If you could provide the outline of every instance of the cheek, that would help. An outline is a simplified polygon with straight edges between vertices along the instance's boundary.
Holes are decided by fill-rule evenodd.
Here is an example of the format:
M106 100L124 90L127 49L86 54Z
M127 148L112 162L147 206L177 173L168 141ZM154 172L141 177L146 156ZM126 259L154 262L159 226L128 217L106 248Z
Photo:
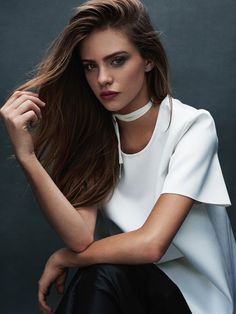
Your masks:
M95 74L94 76L93 73L91 73L88 75L85 74L85 78L92 91L95 92L96 88Z
M145 76L145 72L143 67L141 66L143 65L134 65L133 67L127 68L127 69L123 74L123 83L129 88L131 85L137 87L135 88L139 88L141 86L142 86Z

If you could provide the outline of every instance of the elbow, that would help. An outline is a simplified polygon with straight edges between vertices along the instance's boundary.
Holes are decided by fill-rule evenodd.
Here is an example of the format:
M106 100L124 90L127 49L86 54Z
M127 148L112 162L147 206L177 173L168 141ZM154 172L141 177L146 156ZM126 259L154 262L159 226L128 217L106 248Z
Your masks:
M157 262L161 259L164 254L163 250L156 245L153 245L152 243L147 245L146 256L147 262L150 263Z
M69 246L70 248L70 249L74 251L76 253L81 253L81 252L86 250L91 244L92 243L94 242L94 236L92 235L90 236L86 239L85 239L82 241L76 241L72 243L71 242Z
M165 253L163 249L163 247L159 241L157 241L157 237L155 236L154 238L152 234L148 233L142 228L141 233L141 248L140 252L143 254L145 262L149 263L158 262L164 254Z

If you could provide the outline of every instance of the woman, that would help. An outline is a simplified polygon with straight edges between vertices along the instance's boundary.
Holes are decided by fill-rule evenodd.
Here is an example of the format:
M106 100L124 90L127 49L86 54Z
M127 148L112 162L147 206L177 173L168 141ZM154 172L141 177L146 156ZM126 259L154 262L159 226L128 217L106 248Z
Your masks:
M164 49L143 5L137 0L91 0L79 6L63 32L58 37L40 65L34 78L17 89L1 108L1 115L4 121L15 151L15 155L25 172L45 215L68 247L57 251L49 258L39 282L39 306L44 313L53 312L45 300L51 286L55 282L59 293L63 293L68 267L79 267L55 313L189 313L200 314L233 313L235 293L235 242L225 207L231 205L217 155L218 140L213 118L207 110L194 108L171 97L167 61ZM104 222L115 225L116 231L108 230L107 237L94 241L94 231L98 212L103 214ZM31 92L35 87L39 93Z

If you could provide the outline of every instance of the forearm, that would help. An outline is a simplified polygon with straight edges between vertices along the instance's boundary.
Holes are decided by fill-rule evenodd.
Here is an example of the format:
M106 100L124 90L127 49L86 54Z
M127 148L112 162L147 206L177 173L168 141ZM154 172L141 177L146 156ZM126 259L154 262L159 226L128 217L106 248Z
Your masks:
M150 242L147 236L144 232L142 228L135 230L130 232L122 233L104 238L96 241L90 244L87 249L79 253L75 253L69 250L64 250L59 258L59 264L61 260L62 266L71 267L80 267L100 263L135 264L149 263L154 261L158 258L158 254L151 249Z
M44 215L55 230L68 247L78 252L84 249L92 242L93 236L89 230L88 226L80 214L71 204L59 189L35 156L26 160L19 160L22 167L37 199Z

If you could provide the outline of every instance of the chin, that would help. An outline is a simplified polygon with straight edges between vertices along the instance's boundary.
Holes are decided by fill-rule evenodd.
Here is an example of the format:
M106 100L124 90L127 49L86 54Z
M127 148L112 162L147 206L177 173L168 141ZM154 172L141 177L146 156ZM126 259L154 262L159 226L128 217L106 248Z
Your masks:
M109 101L103 101L105 100L101 101L100 99L101 104L109 111L113 113L119 113L120 110L121 112L122 108L123 110L125 106L121 106L120 104L120 107L117 103L116 105L115 102Z

